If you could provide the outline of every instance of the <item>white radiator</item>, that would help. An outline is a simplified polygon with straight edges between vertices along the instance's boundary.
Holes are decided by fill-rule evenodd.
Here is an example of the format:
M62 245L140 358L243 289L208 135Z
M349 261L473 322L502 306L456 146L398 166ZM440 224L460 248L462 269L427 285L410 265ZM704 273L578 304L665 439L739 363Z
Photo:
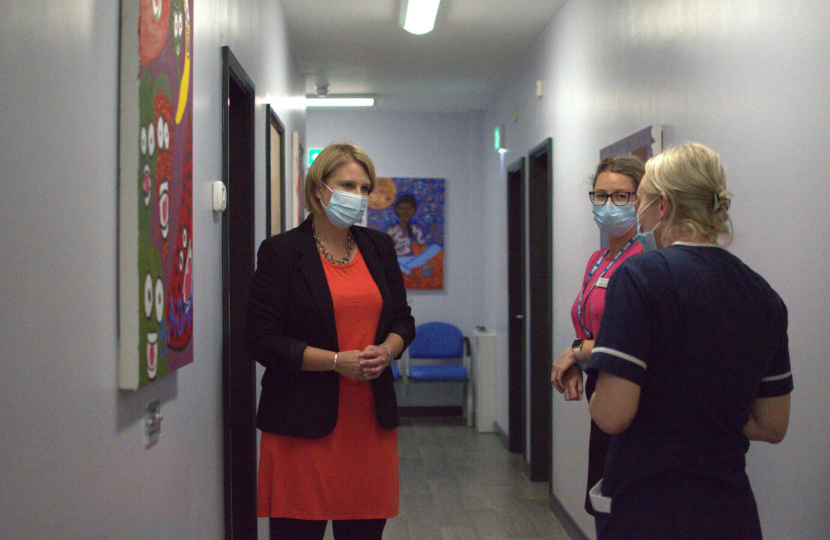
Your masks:
M495 432L496 410L496 371L497 335L492 332L484 332L476 330L474 334L473 345L473 371L475 395L475 423L479 432Z

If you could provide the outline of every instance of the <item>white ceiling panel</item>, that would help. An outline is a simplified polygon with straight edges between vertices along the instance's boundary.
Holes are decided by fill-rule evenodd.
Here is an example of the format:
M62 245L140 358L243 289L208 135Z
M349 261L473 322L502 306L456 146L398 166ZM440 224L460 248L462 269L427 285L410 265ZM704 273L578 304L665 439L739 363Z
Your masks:
M484 108L565 1L442 0L434 31L420 36L409 34L398 25L400 0L281 0L288 22L290 39L306 80L306 93L313 94L318 83L328 83L329 94L375 94L378 108L388 110L419 110L460 112Z

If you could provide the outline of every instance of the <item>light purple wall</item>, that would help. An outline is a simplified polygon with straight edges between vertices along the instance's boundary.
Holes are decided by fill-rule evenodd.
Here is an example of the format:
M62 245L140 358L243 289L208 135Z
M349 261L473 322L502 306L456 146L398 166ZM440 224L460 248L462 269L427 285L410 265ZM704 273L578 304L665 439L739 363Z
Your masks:
M810 539L822 537L830 527L826 501L830 498L830 439L826 435L830 380L824 343L830 327L830 275L828 223L830 120L830 37L826 31L830 10L827 0L723 0L627 0L611 3L595 0L566 3L499 96L485 112L481 146L491 148L493 127L504 122L510 150L501 162L495 153L485 152L485 225L495 246L506 243L504 189L507 166L549 135L554 141L554 359L574 339L569 310L578 290L588 256L599 244L584 184L598 160L599 149L648 125L664 124L667 144L695 140L715 148L727 164L728 185L734 193L732 212L736 235L731 251L767 278L789 306L790 344L796 386L789 435L781 445L753 444L748 456L748 471L756 493L766 538ZM593 533L593 524L583 510L588 417L586 403L567 403L557 394L554 398L554 492L583 529ZM504 336L507 322L506 267L503 256L485 267L481 292L489 306L487 324ZM499 372L500 392L506 396L506 367ZM544 97L535 98L536 80L542 80ZM507 420L506 401L499 408L505 426ZM518 106L518 122L513 122L513 107ZM500 341L501 354L506 357L506 342Z
M284 18L278 2L199 0L195 3L194 104L194 363L139 392L120 392L116 389L117 329L117 109L119 3L84 0L13 1L0 3L0 58L3 95L0 110L0 176L4 190L0 200L0 269L5 283L0 288L0 378L0 422L2 426L0 538L202 539L223 537L221 221L212 213L210 183L221 178L221 46L228 44L257 86L257 197L264 196L265 103L273 103L288 131L304 131L303 80L290 52ZM148 403L159 398L164 419L158 444L146 449L142 414ZM257 237L264 238L264 211L257 212Z
M118 8L113 3L76 0L29 3L13 1L0 4L0 56L3 99L0 109L0 238L0 273L6 281L0 289L0 374L5 386L0 398L3 440L0 538L216 538L222 536L221 361L221 223L210 210L210 183L221 177L220 47L228 43L257 86L257 194L264 193L264 103L273 103L288 132L305 130L302 78L293 63L278 2L200 0L195 9L194 108L195 364L139 393L119 393L116 388L116 155ZM425 320L447 314L464 319L465 332L482 323L500 333L501 358L506 358L507 305L505 251L505 167L546 137L554 138L554 354L573 338L569 310L597 235L587 205L585 183L602 147L651 123L665 123L667 143L696 139L717 149L727 163L737 238L731 250L770 280L789 306L791 351L796 385L790 434L781 446L752 445L748 463L767 538L813 539L830 529L826 503L830 496L830 440L824 435L830 406L830 372L822 368L830 319L827 217L830 122L830 36L825 30L830 13L827 0L625 0L615 3L587 0L566 3L516 74L482 115L379 115L364 122L352 114L310 113L306 147L347 135L368 149L383 175L442 176L448 179L447 214L448 290L412 295L416 316ZM582 507L588 415L584 404L568 404L554 397L554 491L584 530L594 530ZM162 434L157 446L145 448L141 414L153 399L162 399ZM502 160L492 151L492 127L505 122L510 151ZM499 425L507 429L506 371L500 371ZM257 235L264 238L264 212L257 212ZM533 95L537 79L543 82L544 98Z
M464 334L471 337L476 325L481 325L486 316L481 294L481 277L485 266L493 263L493 246L489 240L489 232L481 228L484 222L481 160L478 142L481 130L480 113L402 113L353 110L308 110L307 117L307 148L320 147L337 140L348 139L364 148L373 160L378 176L444 178L446 182L444 262L445 286L443 291L408 291L408 297L417 323L439 321L457 324Z

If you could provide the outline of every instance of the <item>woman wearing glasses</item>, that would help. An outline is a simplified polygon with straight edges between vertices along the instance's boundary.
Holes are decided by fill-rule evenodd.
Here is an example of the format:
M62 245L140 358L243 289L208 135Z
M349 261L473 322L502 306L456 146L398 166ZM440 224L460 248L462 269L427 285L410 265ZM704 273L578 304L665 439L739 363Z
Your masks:
M573 304L571 315L577 339L561 355L553 364L551 379L554 386L568 401L581 399L583 392L583 370L591 352L604 310L606 288L611 275L625 260L644 251L635 238L636 230L636 217L634 206L639 183L644 173L644 166L638 158L609 156L600 160L592 180L592 190L589 194L593 209L594 219L600 230L608 236L608 246L593 253L587 264L581 288ZM602 478L610 438L592 420L589 445L588 490ZM588 513L596 517L599 530L599 521L608 514L597 514L592 506L586 490L585 508ZM584 387L588 399L592 395L597 379L589 375Z

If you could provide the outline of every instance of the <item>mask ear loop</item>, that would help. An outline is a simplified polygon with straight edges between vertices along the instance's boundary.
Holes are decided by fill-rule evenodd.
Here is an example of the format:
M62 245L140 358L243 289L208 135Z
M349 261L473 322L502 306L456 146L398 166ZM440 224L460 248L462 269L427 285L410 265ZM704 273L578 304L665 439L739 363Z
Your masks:
M636 215L636 219L639 220L642 213L648 208L656 201L658 197L656 197L644 207L639 210Z
M644 207L640 209L636 216L638 223L640 220L640 215L649 207L655 202L659 199L659 192L657 197L656 197ZM649 232L654 235L657 228L662 223L664 223L662 217ZM664 231L661 231L661 243L663 239L662 235Z
M328 207L324 204L321 197L318 194L317 198L324 210ZM334 190L327 185L326 183L321 181L321 184L332 192L332 196L334 194ZM330 202L329 205L331 203L331 199L330 198Z
M653 234L656 230L658 226L659 227L661 224L665 223L664 218L660 218L657 223L652 230ZM660 236L661 244L665 243L663 241L663 239L665 231L665 226L664 229L660 231L661 238ZM656 200L660 198L660 195L664 192L660 192L656 198L654 199ZM658 207L658 211L659 213L659 209ZM662 205L662 200L661 203Z

